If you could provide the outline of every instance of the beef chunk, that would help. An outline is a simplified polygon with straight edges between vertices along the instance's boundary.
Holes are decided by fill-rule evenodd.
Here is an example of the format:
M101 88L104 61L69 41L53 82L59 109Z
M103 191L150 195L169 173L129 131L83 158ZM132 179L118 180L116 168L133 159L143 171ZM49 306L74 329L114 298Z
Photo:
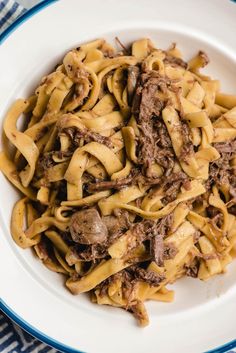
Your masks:
M89 209L82 210L77 212L72 215L69 227L72 238L76 243L85 244L98 244L105 242L107 239L108 233L107 228L102 221L100 216L97 210L93 208Z

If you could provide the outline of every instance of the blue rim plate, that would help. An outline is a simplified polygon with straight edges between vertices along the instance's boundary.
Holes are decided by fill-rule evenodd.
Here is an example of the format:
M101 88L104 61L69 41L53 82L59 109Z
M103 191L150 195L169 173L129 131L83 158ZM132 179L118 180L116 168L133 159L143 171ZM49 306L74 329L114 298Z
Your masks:
M63 352L74 353L84 353L76 349L70 347L48 336L31 325L27 322L15 312L0 298L0 309L12 320L22 328L29 333L41 341L49 345L54 348L59 350ZM0 45L20 26L26 21L40 11L60 0L44 0L26 12L7 28L0 36ZM223 345L208 351L205 353L221 353L228 352L236 347L236 339ZM232 2L236 2L236 0L231 0Z

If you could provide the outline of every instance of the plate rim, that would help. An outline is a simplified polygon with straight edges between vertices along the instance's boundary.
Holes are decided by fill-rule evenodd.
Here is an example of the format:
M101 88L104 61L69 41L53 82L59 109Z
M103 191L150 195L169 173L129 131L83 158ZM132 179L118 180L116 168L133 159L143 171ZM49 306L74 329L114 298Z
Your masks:
M86 353L76 349L68 346L48 336L44 333L36 328L26 321L21 317L13 310L0 298L0 310L14 322L34 337L46 344L54 348L66 353ZM12 33L25 22L36 14L40 11L43 10L52 4L60 0L42 0L15 20L11 25L0 34L0 45L3 44ZM215 348L206 351L205 353L224 353L231 349L236 348L236 339L233 340ZM231 2L236 3L236 0L230 0Z

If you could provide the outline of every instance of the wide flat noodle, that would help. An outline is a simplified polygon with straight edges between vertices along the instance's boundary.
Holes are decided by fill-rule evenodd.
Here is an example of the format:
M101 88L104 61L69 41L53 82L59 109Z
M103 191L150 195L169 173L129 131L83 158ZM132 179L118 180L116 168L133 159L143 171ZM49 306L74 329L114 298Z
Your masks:
M4 131L6 135L11 142L22 154L25 158L29 165L19 174L24 187L27 187L32 179L35 170L35 166L39 155L38 149L34 142L30 137L23 133L17 130L16 125L18 119L21 114L26 109L28 105L27 101L22 100L18 100L10 109L7 114L4 123Z

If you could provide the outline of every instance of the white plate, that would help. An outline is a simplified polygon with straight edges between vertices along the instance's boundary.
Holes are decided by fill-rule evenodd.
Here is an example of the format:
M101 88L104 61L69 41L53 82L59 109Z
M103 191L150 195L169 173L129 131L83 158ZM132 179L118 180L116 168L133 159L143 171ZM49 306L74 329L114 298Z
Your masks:
M62 277L45 269L29 250L21 250L12 242L9 230L9 223L12 207L18 195L4 177L0 174L0 220L1 224L0 251L0 292L1 302L0 307L25 328L39 338L64 351L82 351L90 353L151 353L164 352L199 353L225 344L235 339L236 315L236 290L235 281L236 261L231 265L227 274L217 277L206 283L191 279L180 280L176 285L176 301L170 304L149 302L147 306L150 316L150 325L144 329L138 328L132 316L118 309L91 304L86 295L73 296L64 288ZM35 15L29 18L29 14L24 17L27 21L18 21L17 31L10 31L1 37L0 56L0 114L1 122L9 105L15 98L27 96L36 85L39 79L56 65L67 50L85 41L103 36L112 42L116 35L125 43L141 37L150 37L160 48L165 48L176 41L187 59L200 49L205 50L211 58L211 62L206 72L221 80L223 90L236 93L236 45L235 41L236 25L236 4L228 0L113 0L95 1L62 0L58 2L48 0L30 12ZM235 345L234 341L215 351L224 352ZM52 2L51 6L45 7L41 12L37 11Z

